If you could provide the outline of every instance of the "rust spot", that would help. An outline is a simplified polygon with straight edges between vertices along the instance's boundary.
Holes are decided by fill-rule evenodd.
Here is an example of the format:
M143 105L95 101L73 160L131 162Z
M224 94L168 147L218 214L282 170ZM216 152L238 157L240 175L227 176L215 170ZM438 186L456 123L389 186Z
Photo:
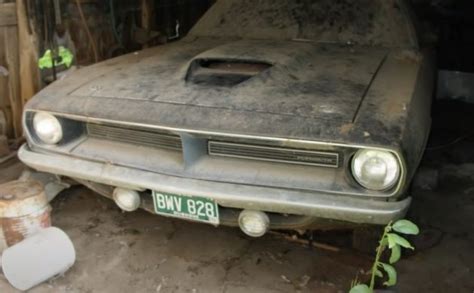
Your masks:
M1 220L1 225L3 232L5 241L8 247L20 242L27 237L32 235L40 230L51 226L50 213L51 208L48 206L33 214L21 217L15 218L5 218Z
M353 126L353 124L352 123L348 123L343 125L340 127L340 134L345 135L346 135L352 130Z
M51 207L50 207L42 184L37 181L13 181L0 186L0 249L11 246L21 241L25 238L34 234L40 230L51 226L50 215Z

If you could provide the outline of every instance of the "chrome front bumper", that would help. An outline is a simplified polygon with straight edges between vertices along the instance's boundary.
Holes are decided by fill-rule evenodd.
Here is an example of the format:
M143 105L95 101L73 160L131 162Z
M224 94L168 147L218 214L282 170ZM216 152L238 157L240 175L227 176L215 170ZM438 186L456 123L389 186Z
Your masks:
M230 208L260 210L270 212L309 216L365 224L386 224L391 221L404 217L412 201L409 197L397 202L392 202L317 193L305 191L281 189L192 179L160 174L132 168L81 159L69 156L50 153L40 153L32 151L27 145L23 145L18 154L21 161L36 170L99 183L114 186L138 190L153 190L178 194L182 194L206 197L214 199L219 205Z

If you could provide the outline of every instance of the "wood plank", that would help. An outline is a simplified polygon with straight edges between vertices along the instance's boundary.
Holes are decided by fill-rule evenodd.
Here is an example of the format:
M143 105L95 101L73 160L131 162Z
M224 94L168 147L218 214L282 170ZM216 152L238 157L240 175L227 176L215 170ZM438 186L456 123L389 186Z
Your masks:
M23 108L27 101L33 97L33 95L37 93L40 87L40 76L37 64L38 56L38 49L36 37L34 33L30 32L25 3L23 0L17 0L18 37L19 39L18 45L19 51L19 58L20 66L19 70L21 85L20 91L21 101L21 107Z
M9 100L12 112L13 126L13 130L15 138L22 136L22 127L21 122L22 112L22 108L20 92L19 65L18 36L18 30L16 26L7 26L3 27L4 31L6 53L6 57L7 69L9 72L8 78L9 82L8 89L9 87Z
M3 110L1 108L0 111L0 137L2 136L6 136L7 134L7 122L6 117Z
M10 152L7 137L3 135L0 135L0 158L2 158L10 154Z
M8 71L5 75L4 71L0 72L0 109L5 109L8 105ZM4 31L3 27L0 27L0 66L6 69L7 68L6 59L5 45L4 44L5 42Z
M141 27L145 29L152 30L154 11L154 1L152 0L142 0L141 3Z
M12 137L13 133L11 114L9 99L9 86L8 71L7 74L0 74L0 110L3 114L6 121L6 129L5 133L8 137ZM3 68L7 69L8 66L6 60L5 36L5 31L4 27L0 27L0 64Z
M153 29L154 7L154 1L152 0L142 0L141 3L141 27L146 30L150 31ZM147 48L148 46L149 45L145 44L144 43L143 48Z
M6 3L0 4L0 26L9 26L16 25L17 23L16 9L16 5L13 1L12 3Z

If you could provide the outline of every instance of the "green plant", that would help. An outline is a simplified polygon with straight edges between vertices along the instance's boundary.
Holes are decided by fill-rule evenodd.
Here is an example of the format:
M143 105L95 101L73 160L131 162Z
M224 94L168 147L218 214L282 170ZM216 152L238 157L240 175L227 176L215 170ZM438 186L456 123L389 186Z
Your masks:
M385 272L387 279L383 284L388 287L393 286L397 283L397 273L393 265L401 258L401 249L403 248L415 250L409 241L400 235L419 235L419 229L417 225L407 220L399 220L394 223L390 223L385 227L384 232L379 242L376 252L375 260L371 269L371 277L369 285L359 283L357 279L352 282L350 293L373 293L376 278L384 278L385 276L383 272ZM389 263L385 263L381 261L382 254L387 248L391 251Z

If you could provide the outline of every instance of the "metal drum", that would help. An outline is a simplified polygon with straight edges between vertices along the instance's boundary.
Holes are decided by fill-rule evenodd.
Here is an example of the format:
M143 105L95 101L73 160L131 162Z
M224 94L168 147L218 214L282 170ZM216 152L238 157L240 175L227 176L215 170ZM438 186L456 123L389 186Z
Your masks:
M13 181L0 186L0 252L9 247L36 233L40 230L51 226L50 214L51 210L44 190L44 186L38 181L29 180L27 181Z

